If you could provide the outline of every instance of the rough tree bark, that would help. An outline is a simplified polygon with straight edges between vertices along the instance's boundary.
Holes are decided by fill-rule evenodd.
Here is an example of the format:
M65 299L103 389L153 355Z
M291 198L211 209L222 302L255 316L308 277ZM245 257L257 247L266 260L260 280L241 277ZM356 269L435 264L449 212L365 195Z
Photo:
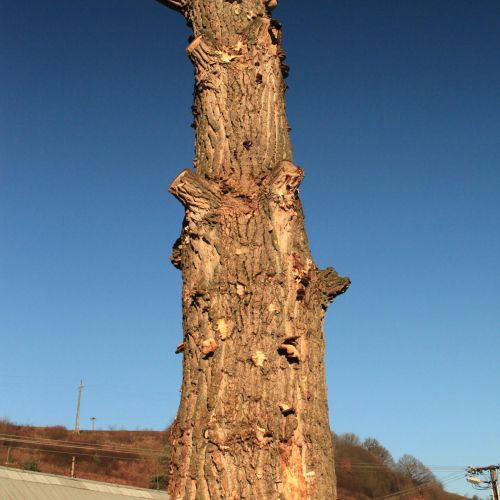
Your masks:
M329 303L348 288L350 279L339 277L333 268L319 270L312 260L304 227L304 218L297 193L304 171L293 164L284 97L288 67L284 64L280 24L269 15L277 0L158 0L165 5L181 12L194 31L186 51L196 68L193 113L196 134L194 170L183 170L168 189L186 206L182 233L173 248L172 263L183 271L183 341L176 350L184 354L181 402L173 428L169 491L172 499L335 499L336 493L333 450L329 423L324 368L323 318Z

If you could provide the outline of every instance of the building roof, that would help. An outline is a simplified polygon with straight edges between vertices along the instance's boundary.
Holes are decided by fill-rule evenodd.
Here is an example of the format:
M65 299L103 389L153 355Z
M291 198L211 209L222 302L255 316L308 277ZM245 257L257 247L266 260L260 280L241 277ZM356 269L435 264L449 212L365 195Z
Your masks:
M0 499L5 500L101 500L139 499L168 500L167 492L132 487L55 475L0 467Z

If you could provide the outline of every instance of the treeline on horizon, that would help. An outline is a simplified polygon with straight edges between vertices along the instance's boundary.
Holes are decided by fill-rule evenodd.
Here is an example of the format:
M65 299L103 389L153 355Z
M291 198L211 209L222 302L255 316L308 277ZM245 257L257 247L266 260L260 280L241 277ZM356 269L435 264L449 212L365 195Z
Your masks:
M354 433L346 433L338 435L333 434L336 455L335 459L339 500L370 500L382 498L436 500L457 500L466 498L444 491L443 485L429 468L416 458L408 454L404 455L396 462L390 452L375 438L368 438L363 441ZM474 499L479 500L479 497L472 497Z

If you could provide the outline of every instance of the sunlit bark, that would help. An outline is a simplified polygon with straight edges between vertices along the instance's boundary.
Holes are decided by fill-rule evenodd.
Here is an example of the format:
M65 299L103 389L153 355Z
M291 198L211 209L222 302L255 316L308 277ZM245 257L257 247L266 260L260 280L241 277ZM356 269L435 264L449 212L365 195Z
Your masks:
M333 449L329 425L324 368L323 318L329 303L349 287L349 279L340 277L332 268L319 270L311 258L298 191L304 172L293 163L284 98L287 69L281 44L281 25L269 16L276 0L158 0L182 13L194 30L187 52L195 67L194 120L196 134L194 171L184 169L171 184L170 190L186 207L183 231L173 250L172 262L183 271L183 340L178 349L184 357L181 403L173 428L170 489L171 499L335 499L336 495Z

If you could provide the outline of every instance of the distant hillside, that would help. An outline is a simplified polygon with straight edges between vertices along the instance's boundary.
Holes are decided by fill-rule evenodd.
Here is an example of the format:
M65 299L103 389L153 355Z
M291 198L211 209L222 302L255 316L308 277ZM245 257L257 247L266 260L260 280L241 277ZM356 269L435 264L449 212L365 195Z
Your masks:
M431 470L414 457L406 454L396 463L389 451L375 439L369 438L362 442L355 434L344 434L334 437L336 456L336 468L339 500L364 500L385 498L399 500L462 500L466 497L446 492ZM447 472L449 480L455 480L464 476L464 471L456 469Z
M126 430L84 431L77 435L61 426L49 427L38 427L18 425L0 419L0 464L12 467L70 476L72 460L74 455L76 477L121 484L164 489L168 478L168 458L165 451L168 447L169 431L130 431ZM353 433L335 436L336 460L339 500L370 500L384 497L411 500L462 500L466 498L445 492L430 470L413 457L405 455L399 462L395 462L389 452L376 439L367 439L362 443Z
M154 485L165 486L166 463L163 455L168 439L168 431L151 431L147 430L135 431L122 430L84 431L77 435L61 426L49 427L36 427L13 424L4 420L0 420L0 463L7 466L63 475L70 475L72 459L75 455L75 477L121 484L125 484L147 488Z

